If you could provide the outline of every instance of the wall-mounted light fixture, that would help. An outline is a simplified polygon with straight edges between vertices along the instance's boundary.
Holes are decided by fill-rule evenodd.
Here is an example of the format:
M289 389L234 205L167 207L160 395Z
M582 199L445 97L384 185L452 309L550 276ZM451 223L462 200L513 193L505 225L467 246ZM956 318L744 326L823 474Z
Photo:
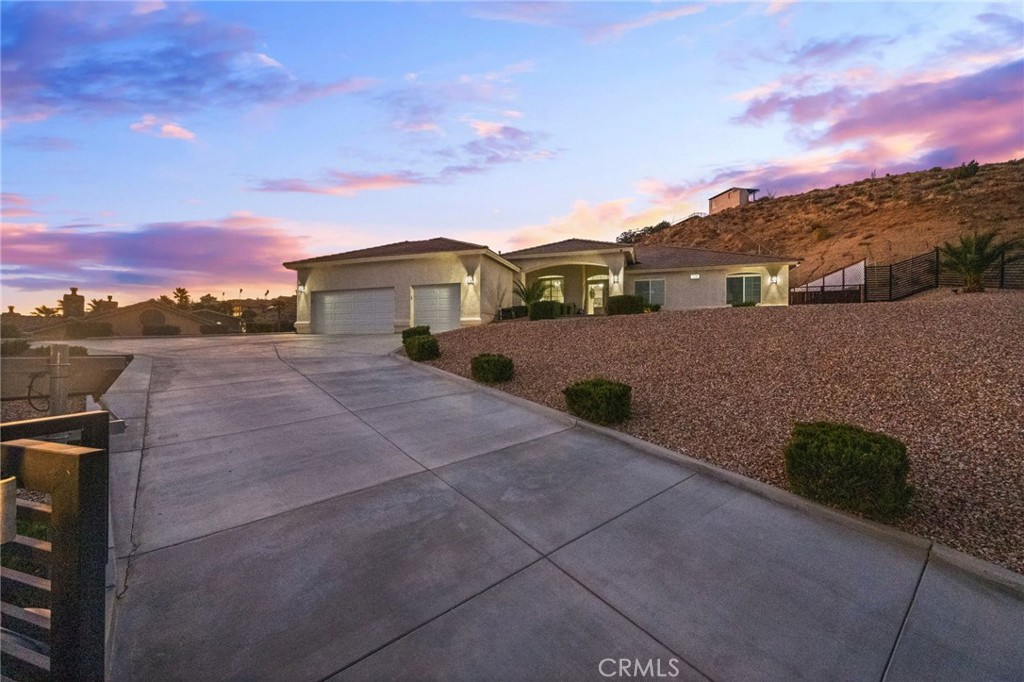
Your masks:
M688 277L692 280L699 280L700 278L700 274L698 273L691 273Z
M779 276L777 275L772 275L769 280L771 285L777 285L779 282Z
M619 282L619 278L617 274L612 276L612 283L614 284L618 284Z
M475 282L474 277L472 274L468 274L466 278L466 284L469 286L473 286Z
M298 295L299 294L305 294L307 290L305 285L303 284L299 284L296 290Z

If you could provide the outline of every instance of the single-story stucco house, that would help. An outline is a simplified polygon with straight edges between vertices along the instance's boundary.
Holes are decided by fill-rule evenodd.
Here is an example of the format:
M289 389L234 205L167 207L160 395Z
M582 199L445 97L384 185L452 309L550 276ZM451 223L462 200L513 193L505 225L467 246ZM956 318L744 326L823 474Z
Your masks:
M788 270L798 259L666 246L641 246L574 238L499 255L486 246L444 238L402 242L284 263L284 267L297 272L297 333L389 333L416 325L429 325L434 332L490 322L502 308L514 305L514 281L530 284L539 279L547 284L547 298L560 301L583 314L603 314L608 296L634 294L667 310L722 306L750 300L759 305L786 305L788 301Z

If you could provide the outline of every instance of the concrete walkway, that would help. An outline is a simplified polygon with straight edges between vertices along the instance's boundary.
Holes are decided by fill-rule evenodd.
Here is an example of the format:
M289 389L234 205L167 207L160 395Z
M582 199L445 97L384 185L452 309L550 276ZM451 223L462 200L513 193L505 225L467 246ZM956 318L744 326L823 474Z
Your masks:
M104 399L129 427L111 446L112 499L117 575L112 666L113 680L600 680L604 679L759 680L1022 680L1024 671L1024 578L917 539L847 519L790 496L681 458L673 461L637 441L575 424L572 419L387 355L399 345L397 337L270 337L105 341L90 346L134 352L137 358Z

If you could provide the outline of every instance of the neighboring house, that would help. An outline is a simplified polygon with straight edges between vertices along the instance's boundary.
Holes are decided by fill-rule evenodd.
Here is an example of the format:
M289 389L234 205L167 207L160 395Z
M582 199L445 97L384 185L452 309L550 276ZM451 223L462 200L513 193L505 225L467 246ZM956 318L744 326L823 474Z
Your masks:
M795 259L663 246L636 246L581 239L571 239L498 255L485 246L441 238L393 244L285 263L285 267L297 271L298 285L296 332L302 333L387 333L427 323L434 332L489 322L501 308L512 305L513 281L547 283L546 298L566 303L571 310L587 314L603 314L609 295L635 294L668 310L727 305L748 300L763 305L785 305L788 301L788 269L799 262Z
M485 246L443 238L409 241L285 263L284 267L297 271L296 332L301 333L389 333L416 325L430 325L433 331L442 331L489 322L499 309L512 305L513 281L519 269Z
M742 206L755 200L755 196L759 189L733 187L714 196L709 199L709 208L708 213L711 215L726 209Z
M239 318L206 308L189 311L191 315L202 319L208 325L224 326L233 333L240 333L245 331L245 324L243 320Z
M94 314L85 318L85 322L110 323L113 336L143 336L143 327L168 325L178 327L182 335L193 335L201 333L200 327L209 323L202 318L195 315L155 301L146 301L99 314ZM66 339L67 325L74 320L61 320L52 325L35 329L32 337L44 339Z

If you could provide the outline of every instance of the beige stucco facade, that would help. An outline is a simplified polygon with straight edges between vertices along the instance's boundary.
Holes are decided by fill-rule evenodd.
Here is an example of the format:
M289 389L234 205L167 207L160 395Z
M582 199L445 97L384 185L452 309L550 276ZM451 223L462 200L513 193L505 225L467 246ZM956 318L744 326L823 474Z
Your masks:
M395 293L394 330L399 331L412 325L415 318L413 287L427 285L456 284L460 286L461 310L460 319L462 326L471 326L489 322L501 308L512 305L514 268L485 252L456 253L444 252L398 258L384 258L317 263L297 268L298 282L296 332L311 333L311 297L314 292L391 288Z
M627 271L626 282L626 293L635 294L637 280L665 280L665 310L675 310L726 306L727 278L734 275L759 275L761 280L761 305L788 305L788 276L789 266L784 264L773 264L769 266L734 266L711 268L698 268L683 270L651 270ZM777 282L772 284L772 277L777 277Z

